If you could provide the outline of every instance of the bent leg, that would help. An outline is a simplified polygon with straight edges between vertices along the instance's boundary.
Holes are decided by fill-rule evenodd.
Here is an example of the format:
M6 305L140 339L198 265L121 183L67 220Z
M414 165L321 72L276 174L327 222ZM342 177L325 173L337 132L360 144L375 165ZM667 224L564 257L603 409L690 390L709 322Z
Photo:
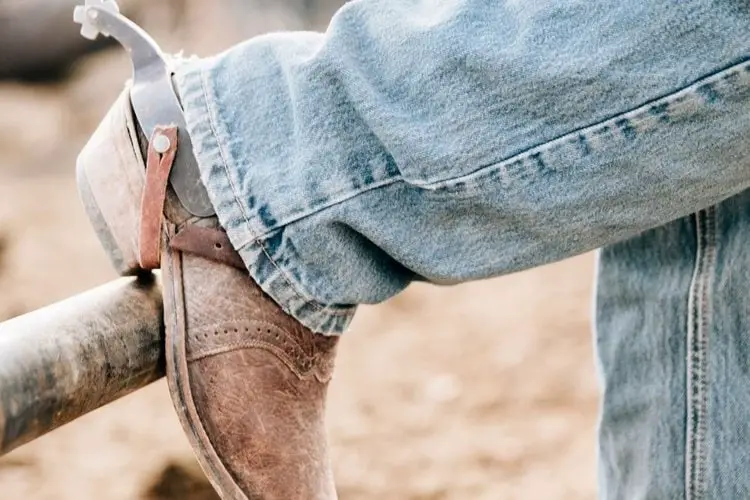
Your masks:
M183 63L177 77L202 174L222 224L255 279L284 309L315 331L334 334L345 330L356 304L384 301L417 279L446 284L495 276L547 263L612 243L707 207L749 187L750 125L750 9L735 1L642 2L630 0L511 2L362 0L342 8L325 34L299 33L276 34L254 39L214 58Z

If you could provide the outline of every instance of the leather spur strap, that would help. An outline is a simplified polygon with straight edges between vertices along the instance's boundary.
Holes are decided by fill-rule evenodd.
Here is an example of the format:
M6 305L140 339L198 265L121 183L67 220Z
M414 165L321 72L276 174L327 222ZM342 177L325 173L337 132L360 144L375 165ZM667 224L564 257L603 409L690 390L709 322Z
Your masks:
M234 249L225 231L191 225L187 225L170 240L170 247L183 252L195 254L210 260L236 268L245 271L246 267L241 257Z
M176 126L157 126L154 130L148 147L145 186L142 199L139 253L140 264L143 269L156 269L160 267L161 233L164 209L170 173L175 159L178 145L177 141L178 133Z
M170 175L176 156L178 145L177 141L178 131L177 126L157 126L148 147L145 185L141 207L141 219L139 253L140 266L144 269L156 269L160 267L161 249L161 233L164 215L164 210ZM169 244L171 248L192 254L246 271L244 263L231 244L227 235L223 230L208 228L187 224L170 240Z

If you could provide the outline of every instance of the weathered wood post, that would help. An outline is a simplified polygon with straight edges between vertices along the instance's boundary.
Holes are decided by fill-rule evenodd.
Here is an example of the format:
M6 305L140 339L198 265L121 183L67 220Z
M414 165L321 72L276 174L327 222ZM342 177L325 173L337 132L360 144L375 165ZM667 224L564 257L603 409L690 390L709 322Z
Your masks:
M164 373L164 344L161 290L157 279L152 275L135 278L124 278L69 299L0 324L0 456L32 440L162 377Z

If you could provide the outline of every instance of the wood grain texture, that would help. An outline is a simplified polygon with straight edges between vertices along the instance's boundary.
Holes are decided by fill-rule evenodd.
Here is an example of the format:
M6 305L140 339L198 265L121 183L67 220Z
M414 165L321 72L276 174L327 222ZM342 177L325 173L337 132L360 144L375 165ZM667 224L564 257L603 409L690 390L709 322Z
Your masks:
M138 278L124 278L69 299L0 324L0 456L77 418L149 384L164 376L164 333L161 289L157 279L151 275Z

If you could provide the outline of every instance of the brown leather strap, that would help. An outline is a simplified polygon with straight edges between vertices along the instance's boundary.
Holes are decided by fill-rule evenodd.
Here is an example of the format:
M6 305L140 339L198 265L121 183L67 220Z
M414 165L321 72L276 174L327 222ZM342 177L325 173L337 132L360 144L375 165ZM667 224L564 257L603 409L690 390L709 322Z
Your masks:
M234 249L226 233L222 230L208 228L192 225L188 225L170 239L169 247L184 252L194 254L204 258L237 268L244 271L246 268L244 263L240 256Z
M141 219L139 253L140 266L144 269L157 269L160 265L160 246L164 207L170 173L175 159L177 148L177 126L164 127L160 126L155 129L149 144L147 160L146 177L141 208ZM161 147L161 151L156 150Z

